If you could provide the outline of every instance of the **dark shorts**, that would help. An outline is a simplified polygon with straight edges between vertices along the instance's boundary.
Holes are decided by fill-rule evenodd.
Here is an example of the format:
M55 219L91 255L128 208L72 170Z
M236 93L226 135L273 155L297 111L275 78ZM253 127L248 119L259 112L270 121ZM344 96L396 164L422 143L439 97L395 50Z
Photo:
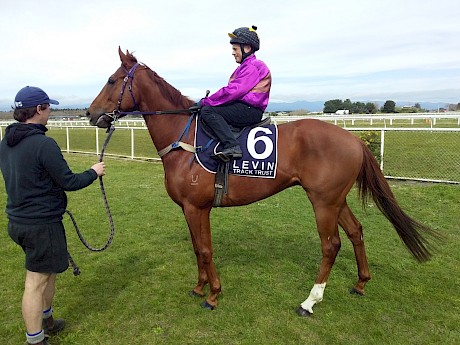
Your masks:
M34 225L28 224L23 224L9 221L8 226L8 232L12 240L22 247L26 255L25 265L26 269L33 272L46 273L61 273L69 267L67 245L65 231L62 222L47 224Z

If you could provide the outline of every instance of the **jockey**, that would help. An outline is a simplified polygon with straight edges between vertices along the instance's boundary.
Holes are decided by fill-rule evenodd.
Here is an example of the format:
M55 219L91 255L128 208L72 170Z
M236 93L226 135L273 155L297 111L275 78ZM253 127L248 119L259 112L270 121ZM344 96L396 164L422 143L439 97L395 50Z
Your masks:
M256 26L238 28L229 34L233 57L240 66L233 72L229 79L228 85L223 87L213 94L201 100L196 104L201 108L201 115L203 120L213 131L217 138L221 141L223 150L215 155L225 161L242 157L242 151L229 126L242 127L253 125L260 122L268 103L271 84L271 75L270 71L264 62L257 59L254 54L259 48L260 44Z

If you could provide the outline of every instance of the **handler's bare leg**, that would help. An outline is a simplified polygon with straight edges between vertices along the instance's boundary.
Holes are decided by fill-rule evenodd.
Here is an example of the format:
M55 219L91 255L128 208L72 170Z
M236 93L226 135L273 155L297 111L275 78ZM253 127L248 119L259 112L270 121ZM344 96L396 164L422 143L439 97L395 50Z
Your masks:
M47 292L47 296L45 299L45 291L46 291L51 277L51 273L39 273L26 270L25 286L22 303L22 313L26 328L28 334L36 334L42 330L42 315L45 302L48 303L49 296L54 297L54 286L55 276L52 280L52 291Z
M43 295L43 302L44 302L42 311L43 310L47 310L52 306L52 302L55 294L55 285L57 274L53 273L51 273Z

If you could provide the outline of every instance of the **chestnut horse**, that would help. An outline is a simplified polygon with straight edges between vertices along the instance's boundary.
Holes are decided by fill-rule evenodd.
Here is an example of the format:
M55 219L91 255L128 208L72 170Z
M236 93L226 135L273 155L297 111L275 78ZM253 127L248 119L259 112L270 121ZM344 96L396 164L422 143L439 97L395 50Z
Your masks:
M346 197L355 182L363 205L370 196L382 213L392 224L403 242L415 258L422 263L431 257L430 247L425 235L434 234L432 230L409 217L399 206L372 153L360 139L342 128L319 120L307 119L278 125L278 163L275 179L246 177L230 175L228 193L222 198L221 207L246 205L268 197L294 185L301 185L312 204L322 248L322 260L312 289L308 297L297 309L298 315L307 316L313 313L312 307L323 298L324 289L341 244L338 228L339 224L353 245L357 265L358 279L351 291L362 295L370 276L363 238L362 226L347 204ZM154 145L159 152L166 148L167 153L161 157L164 168L166 189L171 199L181 207L189 228L198 267L198 281L191 294L205 297L204 287L209 284L210 292L201 305L205 308L214 309L217 305L217 298L221 291L221 285L213 259L213 251L210 226L210 212L213 206L215 175L205 170L197 163L189 149L193 146L195 122L181 139L185 146L171 145L177 141L190 118L190 112L185 111L195 102L182 94L144 64L139 64L134 56L127 51L125 55L119 47L121 64L92 103L87 113L91 124L107 129L115 119L134 111L142 113Z

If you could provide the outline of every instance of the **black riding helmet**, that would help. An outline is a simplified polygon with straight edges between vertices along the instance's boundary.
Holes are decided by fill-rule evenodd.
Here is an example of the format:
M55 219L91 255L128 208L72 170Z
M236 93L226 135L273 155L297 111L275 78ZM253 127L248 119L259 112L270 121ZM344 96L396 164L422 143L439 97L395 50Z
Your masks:
M233 44L240 44L241 49L243 56L243 60L248 56L255 52L255 51L259 50L260 43L258 35L256 31L257 27L253 25L252 27L243 27L235 29L232 33L228 33L229 37L231 38L230 43ZM251 52L245 53L243 48L245 44L251 46Z

